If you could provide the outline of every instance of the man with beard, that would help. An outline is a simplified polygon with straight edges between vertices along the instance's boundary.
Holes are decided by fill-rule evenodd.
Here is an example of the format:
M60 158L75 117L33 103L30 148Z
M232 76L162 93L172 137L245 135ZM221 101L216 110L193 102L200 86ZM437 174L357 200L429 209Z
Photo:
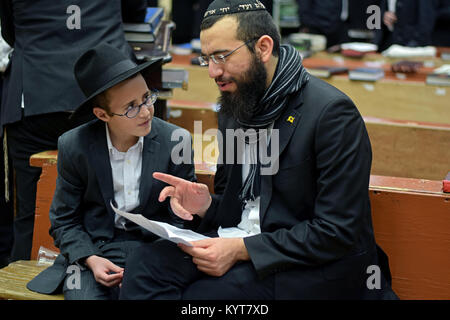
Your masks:
M126 299L363 299L396 298L390 286L390 273L386 257L374 240L368 191L371 160L371 146L363 121L357 109L347 96L328 84L308 74L302 65L302 58L292 46L280 45L280 36L269 14L258 0L214 0L205 13L201 28L202 64L209 67L209 76L215 80L221 92L219 122L219 129L224 138L220 158L215 179L214 194L210 195L206 186L161 173L154 173L153 177L169 184L161 192L159 202L169 197L172 210L183 219L190 220L192 228L212 238L193 242L188 246L164 240L138 248L127 261L120 297ZM261 139L267 139L270 145L278 144L278 152L269 170L262 160ZM377 290L369 290L367 269L372 265L379 266ZM235 141L244 139L244 152L236 152ZM225 135L231 130L245 130L246 135Z

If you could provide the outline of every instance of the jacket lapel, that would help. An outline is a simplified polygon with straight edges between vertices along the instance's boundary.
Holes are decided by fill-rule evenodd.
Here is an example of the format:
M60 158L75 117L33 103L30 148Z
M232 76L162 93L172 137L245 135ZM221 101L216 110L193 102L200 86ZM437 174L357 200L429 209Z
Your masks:
M140 205L132 211L137 214L142 214L148 200L149 200L153 183L153 179L152 174L156 171L159 160L159 156L160 144L156 139L157 135L157 128L155 124L156 121L153 121L151 131L149 135L144 138L143 150L142 155L142 167L139 190L139 201Z
M270 164L266 167L272 166L272 174L261 175L261 187L260 210L260 224L261 226L272 196L272 187L273 175L277 174L279 167L279 159L284 150L289 143L292 136L301 118L300 108L303 103L303 96L300 92L291 98L286 109L280 117L275 122L273 130L278 130L279 139L272 139L276 137L272 131L272 136L267 150L272 151L272 143L279 143L278 157L275 159L276 165Z
M114 200L114 192L113 187L112 172L109 154L107 146L105 125L101 120L94 124L94 133L91 139L89 148L90 152L89 154L90 162L97 176L98 182L107 210L112 214L114 213L110 207L109 201Z

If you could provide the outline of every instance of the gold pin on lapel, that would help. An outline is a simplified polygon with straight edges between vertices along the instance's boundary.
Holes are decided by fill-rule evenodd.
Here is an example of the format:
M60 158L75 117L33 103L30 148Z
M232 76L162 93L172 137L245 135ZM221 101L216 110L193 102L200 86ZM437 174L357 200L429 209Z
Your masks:
M291 116L290 115L287 119L287 122L290 122L292 125L294 123L295 117Z

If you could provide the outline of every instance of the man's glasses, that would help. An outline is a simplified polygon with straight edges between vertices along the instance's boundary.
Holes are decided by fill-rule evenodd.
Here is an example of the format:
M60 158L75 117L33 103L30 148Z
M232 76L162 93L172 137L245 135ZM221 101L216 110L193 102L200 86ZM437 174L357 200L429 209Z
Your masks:
M141 104L134 106L135 105L130 105L127 110L124 114L111 113L111 115L121 116L125 116L128 118L134 118L139 114L141 109L144 105L149 108L155 103L158 97L158 91L156 90L152 90L154 91L150 91L149 95L145 98L145 101Z
M222 54L216 54L218 55L213 54L208 56L206 55L201 55L198 59L201 67L202 66L209 66L209 62L210 58L215 64L225 64L226 62L226 58L228 57L242 47L247 44L258 39L259 38L254 38L249 40L248 40L238 47L224 55Z

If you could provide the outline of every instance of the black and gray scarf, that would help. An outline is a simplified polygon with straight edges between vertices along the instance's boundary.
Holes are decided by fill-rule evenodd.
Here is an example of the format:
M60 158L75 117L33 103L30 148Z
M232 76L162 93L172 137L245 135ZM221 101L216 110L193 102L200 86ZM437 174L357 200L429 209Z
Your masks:
M240 125L247 129L254 129L257 131L260 129L266 129L279 118L286 107L290 94L298 91L309 79L309 75L302 64L302 58L298 51L293 47L289 45L281 45L278 64L270 86L266 89L264 94L259 103L260 109L250 120L245 121L237 120ZM251 161L249 173L240 191L240 199L245 203L250 200L254 200L260 195L260 165L258 153L258 142L259 135L255 138L251 138L246 141L250 148L250 155L251 159L256 159L256 161ZM266 138L266 135L260 135L261 137Z

